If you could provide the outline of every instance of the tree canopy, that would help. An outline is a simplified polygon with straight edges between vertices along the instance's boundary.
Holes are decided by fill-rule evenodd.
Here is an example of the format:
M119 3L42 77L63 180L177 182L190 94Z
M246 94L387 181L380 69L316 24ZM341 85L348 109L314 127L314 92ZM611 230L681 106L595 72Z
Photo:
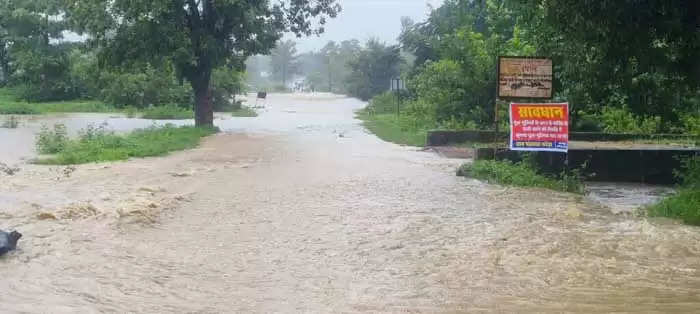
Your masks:
M268 0L74 0L67 0L67 17L76 27L78 31L89 34L92 42L100 48L100 58L110 64L123 64L138 60L147 60L158 63L167 60L172 62L178 74L190 83L195 95L195 120L197 125L213 125L213 110L210 100L209 88L213 69L223 65L242 68L246 57L260 53L268 53L287 30L301 36L321 33L327 17L335 17L341 7L333 0L292 0L274 3Z

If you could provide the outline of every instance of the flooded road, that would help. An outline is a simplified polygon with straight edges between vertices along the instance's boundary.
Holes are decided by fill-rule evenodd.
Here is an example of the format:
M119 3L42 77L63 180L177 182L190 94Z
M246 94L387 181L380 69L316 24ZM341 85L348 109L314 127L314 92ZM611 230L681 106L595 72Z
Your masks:
M651 220L613 211L581 197L548 191L497 187L453 175L461 160L441 158L432 153L386 143L367 133L352 116L363 104L351 99L319 95L271 95L259 118L217 119L216 124L225 132L208 138L200 148L164 157L70 167L43 167L24 164L20 158L31 155L31 147L15 157L22 171L12 177L0 173L0 215L4 228L23 231L20 250L0 259L0 312L106 313L371 312L552 312L696 312L700 304L700 229L662 220ZM3 159L12 147L1 141ZM4 133L0 138L14 138Z

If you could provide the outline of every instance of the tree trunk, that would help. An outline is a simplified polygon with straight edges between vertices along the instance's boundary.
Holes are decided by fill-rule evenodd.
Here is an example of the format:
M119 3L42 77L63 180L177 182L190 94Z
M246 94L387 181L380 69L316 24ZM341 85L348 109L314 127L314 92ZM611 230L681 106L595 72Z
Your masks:
M211 100L211 95L208 80L205 85L202 81L198 84L193 82L192 85L194 91L195 97L195 105L194 109L195 115L195 126L200 127L213 127L213 106Z

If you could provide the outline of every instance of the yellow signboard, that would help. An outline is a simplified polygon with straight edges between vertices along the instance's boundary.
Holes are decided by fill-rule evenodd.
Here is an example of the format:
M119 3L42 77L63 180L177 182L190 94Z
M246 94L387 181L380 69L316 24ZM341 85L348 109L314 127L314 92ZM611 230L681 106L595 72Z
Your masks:
M498 94L499 98L534 98L551 99L553 91L552 88L553 75L552 60L545 58L523 57L499 57L499 87Z

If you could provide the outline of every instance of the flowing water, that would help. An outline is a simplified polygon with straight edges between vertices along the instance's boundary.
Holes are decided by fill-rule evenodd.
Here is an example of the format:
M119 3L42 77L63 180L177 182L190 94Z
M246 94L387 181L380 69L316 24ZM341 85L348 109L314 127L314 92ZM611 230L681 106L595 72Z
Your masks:
M271 95L259 118L220 118L215 122L224 132L206 139L200 148L164 157L70 167L42 167L23 163L22 158L33 158L31 138L39 124L61 120L74 131L91 122L106 120L117 131L150 125L153 121L116 118L103 115L75 115L41 118L15 130L0 130L0 161L18 165L22 170L11 177L0 172L0 216L3 228L23 231L19 250L0 259L0 312L106 313L369 312L696 312L700 305L700 229L664 220L651 220L600 205L594 197L610 198L614 190L594 186L593 199L548 191L498 187L454 176L460 161L384 142L367 133L353 117L353 111L364 105L356 100L325 95Z

